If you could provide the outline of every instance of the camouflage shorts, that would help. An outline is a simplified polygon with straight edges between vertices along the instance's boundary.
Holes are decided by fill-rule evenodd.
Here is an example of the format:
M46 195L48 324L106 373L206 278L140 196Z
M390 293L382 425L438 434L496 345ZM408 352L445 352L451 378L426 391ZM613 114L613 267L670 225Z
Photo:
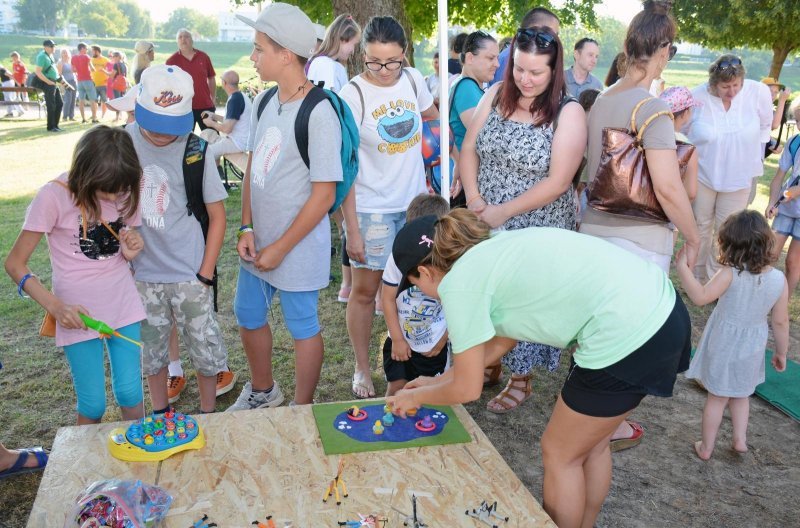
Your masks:
M147 319L142 322L141 334L142 342L143 374L148 376L156 374L169 363L168 352L169 338L173 320L176 322L179 335L189 353L194 368L203 376L213 376L225 369L227 361L227 353L213 306L213 294L212 289L195 280L190 282L174 283L153 283L137 281L137 288L147 314Z

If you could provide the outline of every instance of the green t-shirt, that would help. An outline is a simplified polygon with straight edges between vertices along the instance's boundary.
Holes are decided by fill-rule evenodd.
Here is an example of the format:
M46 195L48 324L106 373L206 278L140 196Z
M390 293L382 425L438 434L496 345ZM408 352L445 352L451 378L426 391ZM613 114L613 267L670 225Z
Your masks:
M579 344L573 358L580 367L591 369L601 369L618 362L644 344L664 323L673 309L676 293L668 277L661 269L637 256L598 238L556 228L533 227L527 229L501 232L466 252L443 278L438 290L444 309L453 352L459 353L485 342L496 335L563 348L574 342Z
M469 78L463 78L451 86L450 94L451 98L454 90L456 90L450 111L450 117L449 121L453 134L455 145L460 153L466 132L466 128L460 118L461 113L477 106L484 92L475 80Z
M46 53L47 52L43 50L39 52L36 58L36 66L41 67L42 72L44 76L53 81L56 81L58 77L58 73L53 60L51 56Z

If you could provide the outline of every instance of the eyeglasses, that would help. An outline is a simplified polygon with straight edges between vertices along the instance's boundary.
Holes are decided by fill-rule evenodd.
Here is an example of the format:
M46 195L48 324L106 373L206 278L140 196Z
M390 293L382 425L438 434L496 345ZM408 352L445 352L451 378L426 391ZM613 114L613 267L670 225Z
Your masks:
M668 62L669 61L671 61L674 57L677 51L677 46L673 44L672 44L671 40L666 42L662 43L660 47L665 47L669 46Z
M730 59L723 60L718 63L715 68L716 71L721 71L729 69L734 69L738 66L742 66L742 62L739 58L735 57Z
M515 37L520 44L526 44L533 41L538 49L548 49L554 44L555 38L552 34L539 31L529 28L519 28Z
M403 61L389 61L385 63L377 62L364 62L367 69L374 72L378 72L385 67L387 71L395 71L401 68Z

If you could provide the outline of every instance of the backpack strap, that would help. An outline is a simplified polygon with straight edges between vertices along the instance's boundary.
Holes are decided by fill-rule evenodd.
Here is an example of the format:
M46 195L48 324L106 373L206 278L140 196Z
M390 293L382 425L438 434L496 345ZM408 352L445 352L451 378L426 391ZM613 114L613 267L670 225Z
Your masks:
M418 98L418 92L416 83L413 77L413 76L408 69L409 68L403 68L403 72L408 79L412 86L413 91L416 99L417 96Z
M257 121L259 120L264 110L269 102L273 96L277 93L278 88L277 84L267 91L266 95L260 100L259 105L257 111Z
M365 101L364 97L363 92L360 87L355 81L351 80L349 84L353 85L357 92L360 100L361 106L361 117L359 125L363 125L365 109Z
M203 196L203 182L205 170L205 161L208 142L191 132L188 137L182 162L182 169L187 202L187 214L196 218L200 224L203 234L204 240L208 238L209 218ZM215 265L212 281L214 305L214 311L218 312L217 293L217 283L218 273Z
M309 142L309 128L310 116L314 108L322 101L328 99L323 89L313 84L309 92L303 100L295 120L294 126L295 138L300 155L307 168L310 168L310 162L308 150Z
M470 77L463 77L462 75L454 85L451 92L449 99L449 107L451 115L454 110L454 103L456 95L458 89L462 84L462 82L468 80L475 84L482 92L483 90L478 82L474 79Z
M798 150L800 150L800 134L796 134L789 140L788 147L793 163Z

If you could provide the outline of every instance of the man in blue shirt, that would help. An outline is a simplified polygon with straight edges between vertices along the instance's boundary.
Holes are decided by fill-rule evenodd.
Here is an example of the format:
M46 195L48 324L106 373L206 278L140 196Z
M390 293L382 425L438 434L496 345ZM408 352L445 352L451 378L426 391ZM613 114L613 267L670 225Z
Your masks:
M603 86L600 80L590 73L596 66L600 51L598 42L588 37L584 37L577 42L574 47L574 62L573 66L565 70L565 79L568 93L577 99L583 91L590 89L603 90Z
M543 7L537 7L532 9L524 16L520 27L525 28L530 28L536 26L545 26L550 28L558 35L560 28L560 20L553 12ZM509 55L511 51L511 45L502 51L498 57L499 65L491 85L504 79L509 59Z

